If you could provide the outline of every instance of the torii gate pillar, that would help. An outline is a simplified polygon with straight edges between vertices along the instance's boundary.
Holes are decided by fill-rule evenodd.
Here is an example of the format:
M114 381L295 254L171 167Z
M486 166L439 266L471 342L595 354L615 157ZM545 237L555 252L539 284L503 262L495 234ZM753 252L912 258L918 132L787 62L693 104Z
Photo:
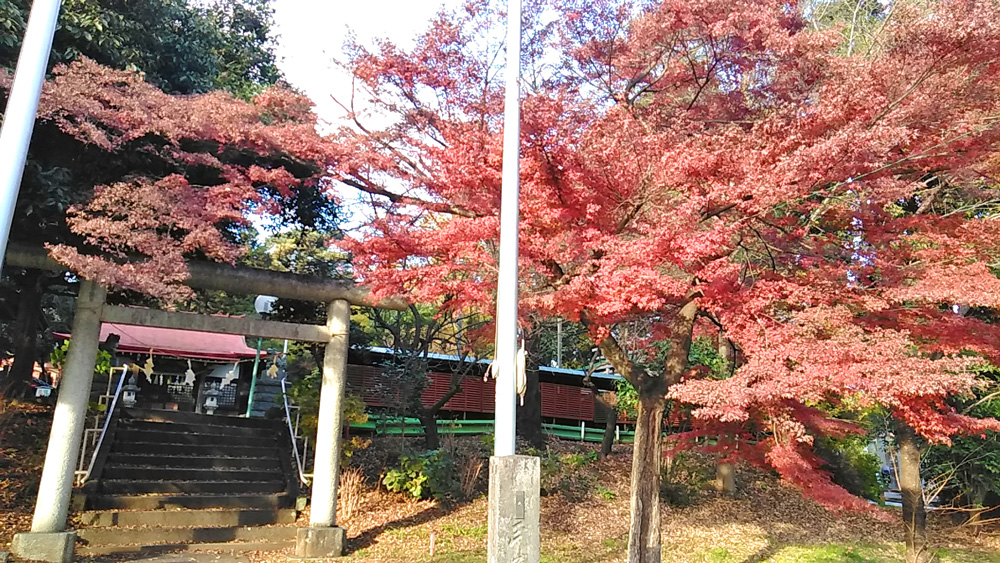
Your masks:
M344 529L336 526L336 511L340 456L340 445L343 423L342 411L346 385L350 315L350 303L345 300L336 300L328 304L327 323L330 335L325 351L320 395L311 502L310 527L297 529L296 556L306 558L338 557L342 555L346 533Z
M56 563L72 563L76 534L65 529L70 503L75 469L83 437L90 391L93 378L100 336L101 317L106 295L105 289L96 283L85 280L81 283L72 326L72 335L63 374L60 384L30 533L15 534L12 544L12 551L18 558Z

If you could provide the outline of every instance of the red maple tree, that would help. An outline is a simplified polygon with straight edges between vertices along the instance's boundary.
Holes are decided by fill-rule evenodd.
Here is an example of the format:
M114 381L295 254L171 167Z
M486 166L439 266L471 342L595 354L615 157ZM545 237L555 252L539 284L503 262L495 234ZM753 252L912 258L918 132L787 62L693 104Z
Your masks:
M737 443L750 420L759 431L739 451L769 465L825 505L865 507L831 482L809 450L815 435L852 431L817 408L821 404L881 405L927 440L946 441L952 434L996 428L996 423L961 416L945 400L975 390L968 351L996 360L1000 335L997 325L951 313L952 304L1000 307L1000 280L988 266L998 254L1000 223L981 212L940 213L935 205L947 197L982 203L995 198L996 148L1000 132L1000 7L984 2L893 3L891 17L883 13L869 48L844 54L844 34L809 23L807 6L772 0L667 0L639 7L609 0L527 8L521 160L521 311L582 321L608 360L637 388L640 397L633 462L629 562L659 561L660 544L658 501L663 413L669 398L688 402L705 432L724 428ZM355 45L347 62L371 108L396 120L387 128L369 128L361 110L339 134L335 171L343 182L375 196L363 237L346 243L354 254L356 272L381 295L406 293L416 300L493 310L500 185L503 13L489 2L474 2L458 13L440 15L409 51L384 41L371 50ZM692 334L700 323L711 323L738 347L745 362L731 378L719 381L685 376ZM671 349L660 370L645 371L616 338L616 324L639 318L650 321L649 339L668 340Z
M322 172L332 153L317 133L309 99L279 87L267 90L248 103L220 91L190 96L168 95L146 82L139 73L110 69L85 58L69 65L59 65L44 86L33 143L36 156L56 161L50 165L66 171L72 199L66 218L66 229L45 240L53 257L86 277L110 287L130 289L175 302L191 293L181 282L188 276L184 259L194 257L231 262L243 251L231 228L248 222L247 210L263 213L276 212L303 183L322 188ZM8 89L12 75L0 72L0 88Z

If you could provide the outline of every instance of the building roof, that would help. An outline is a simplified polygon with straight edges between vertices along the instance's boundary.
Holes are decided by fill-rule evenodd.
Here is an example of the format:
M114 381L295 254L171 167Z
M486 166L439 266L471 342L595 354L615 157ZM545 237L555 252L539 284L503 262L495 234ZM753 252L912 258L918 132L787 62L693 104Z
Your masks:
M564 368L560 368L552 366L539 366L539 370L551 373L583 377L586 376L586 371ZM622 376L612 371L595 371L591 375L592 378L600 379L619 380L624 379Z
M554 374L582 377L586 376L586 371L572 369L547 366L539 366L538 370ZM615 373L608 363L603 370L595 370L591 378L614 380L619 380L624 378L620 375ZM457 362L461 360L460 356L435 353L428 353L427 358L436 360ZM374 353L387 355L391 355L395 352L391 348L377 347L368 347L364 349ZM480 359L476 360L470 357L465 361L475 361L482 364L488 364L493 361L490 359Z
M242 335L223 334L162 328L114 323L102 323L100 341L105 341L109 334L118 334L120 338L118 351L124 353L150 353L154 355L206 360L233 361L254 357L256 352L253 348L248 347ZM70 338L68 334L56 334L57 337Z

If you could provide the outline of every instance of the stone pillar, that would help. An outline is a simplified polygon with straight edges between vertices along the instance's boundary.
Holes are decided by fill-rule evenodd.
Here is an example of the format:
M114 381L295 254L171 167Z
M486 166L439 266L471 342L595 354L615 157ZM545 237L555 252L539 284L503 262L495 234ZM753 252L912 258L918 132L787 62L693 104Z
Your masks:
M106 295L104 288L93 282L85 280L81 283L72 326L72 337L58 391L58 395L30 533L17 534L12 543L13 553L20 558L60 563L72 561L75 532L65 532L75 472L80 453L99 342L102 310Z
M488 563L540 563L540 462L538 457L513 455L509 456L494 456L490 458L489 481L488 544Z
M331 335L325 351L320 394L311 501L310 527L297 530L296 556L309 558L336 557L342 555L345 533L343 529L336 526L336 510L340 457L340 440L343 426L342 413L346 382L350 313L350 303L345 300L335 300L328 305L327 325Z

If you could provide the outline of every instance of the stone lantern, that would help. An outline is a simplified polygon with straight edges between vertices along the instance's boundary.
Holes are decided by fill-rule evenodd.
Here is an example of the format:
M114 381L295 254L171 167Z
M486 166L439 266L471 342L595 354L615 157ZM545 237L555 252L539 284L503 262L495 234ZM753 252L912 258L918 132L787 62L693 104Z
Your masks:
M125 407L128 408L135 406L137 399L137 393L140 389L136 384L136 382L134 374L129 376L126 383L122 389L122 400Z
M217 389L216 384L213 382L209 384L209 388L204 393L204 400L203 407L205 414L212 415L218 407L218 399L221 392Z

